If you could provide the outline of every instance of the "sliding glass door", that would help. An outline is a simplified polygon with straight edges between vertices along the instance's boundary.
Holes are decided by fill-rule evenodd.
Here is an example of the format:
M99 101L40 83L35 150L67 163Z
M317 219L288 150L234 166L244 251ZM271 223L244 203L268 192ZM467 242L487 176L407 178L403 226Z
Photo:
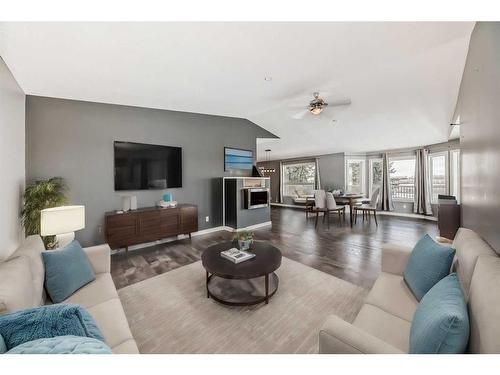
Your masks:
M394 201L407 202L413 202L415 190L415 155L409 155L407 156L394 156L389 158L389 177L390 181L392 198Z
M360 193L364 194L365 192L366 174L365 159L355 158L347 158L346 161L346 171L345 175L346 183L346 193Z
M429 155L429 181L431 192L431 201L434 205L438 203L438 195L442 194L455 196L458 202L460 201L460 149L453 149L455 150L434 152Z
M431 199L431 203L436 204L438 203L438 195L442 194L444 195L448 194L448 151L444 151L442 152L437 152L429 154L429 166Z
M460 167L460 150L456 149L450 151L450 194L456 197L458 203L460 203L460 193L461 195L460 186L460 176L461 172Z

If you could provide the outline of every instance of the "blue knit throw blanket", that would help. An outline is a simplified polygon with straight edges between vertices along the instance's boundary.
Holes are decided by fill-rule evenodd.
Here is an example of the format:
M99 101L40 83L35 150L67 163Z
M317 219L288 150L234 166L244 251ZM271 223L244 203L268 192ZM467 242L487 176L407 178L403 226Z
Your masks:
M91 315L82 307L78 305L68 304L55 304L24 310L9 314L0 316L0 334L4 340L8 351L9 350L23 343L43 338L48 338L67 335L90 337L103 341L105 341L100 331Z

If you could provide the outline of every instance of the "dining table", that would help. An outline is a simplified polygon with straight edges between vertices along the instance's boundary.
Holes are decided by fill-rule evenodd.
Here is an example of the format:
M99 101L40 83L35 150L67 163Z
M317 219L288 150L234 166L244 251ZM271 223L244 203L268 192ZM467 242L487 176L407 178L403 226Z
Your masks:
M334 195L335 201L338 203L343 203L349 205L350 211L350 225L352 228L353 224L353 209L355 201L366 197L362 194L352 193L343 193L345 194L340 194Z

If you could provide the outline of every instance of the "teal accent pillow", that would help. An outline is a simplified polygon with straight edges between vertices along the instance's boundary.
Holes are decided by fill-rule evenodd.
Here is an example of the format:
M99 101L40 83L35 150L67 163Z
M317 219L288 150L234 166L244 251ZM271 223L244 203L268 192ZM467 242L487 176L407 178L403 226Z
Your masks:
M11 349L7 354L112 354L111 349L106 344L99 340L87 337L74 336L68 335L70 336L61 336L50 338L44 338L24 343Z
M45 287L48 294L54 303L58 303L62 302L69 297L76 291L95 279L95 275L86 255L78 241L75 240L60 250L50 250L42 252L43 259L45 267Z
M2 336L0 334L0 354L6 353L7 349L6 345Z
M70 304L56 304L18 311L17 312L0 316L0 335L3 337L7 350L9 350L23 343L43 338L50 338L58 336L71 335L76 336L89 337L104 341L103 336L91 315L81 306Z
M407 265L404 272L404 280L418 301L439 281L450 273L450 269L454 258L455 249L447 246L443 246L437 243L427 234L418 241L410 255Z
M410 331L410 353L423 354L455 354L464 353L468 343L470 330L467 306L465 300L457 275L454 273L440 280L421 300L415 312Z

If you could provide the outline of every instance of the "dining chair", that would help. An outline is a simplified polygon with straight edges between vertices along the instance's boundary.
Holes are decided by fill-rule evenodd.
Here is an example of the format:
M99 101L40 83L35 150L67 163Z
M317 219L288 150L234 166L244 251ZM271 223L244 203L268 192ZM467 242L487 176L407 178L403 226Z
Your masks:
M357 220L357 216L359 211L361 211L363 216L363 220L364 222L366 216L370 220L370 215L372 212L377 226L378 226L377 217L377 206L379 198L380 192L380 188L378 188L374 190L370 199L370 203L357 206L354 206L354 221L356 224Z
M314 206L312 207L310 212L316 213L315 226L317 228L319 212L320 213L321 212L325 213L326 211L326 195L324 190L315 190L314 193ZM306 211L306 217L308 213Z
M309 213L312 212L315 205L315 201L314 197L306 197L305 208L306 215L306 219L308 219Z
M337 205L337 204L333 195L331 192L327 192L326 195L326 204L327 208L326 217L327 215L328 229L330 225L330 220L329 222L331 212L337 212L339 217L339 224L342 224L343 221L345 221L345 206L343 205L341 206Z
M328 192L327 194L324 190L316 190L314 193L315 206L313 207L311 211L316 213L315 224L316 228L318 224L319 214L321 211L323 214L323 222L327 220L329 229L330 223L330 212L338 212L340 220L342 220L342 214L343 212L345 217L345 206L338 206L336 203L332 193Z

